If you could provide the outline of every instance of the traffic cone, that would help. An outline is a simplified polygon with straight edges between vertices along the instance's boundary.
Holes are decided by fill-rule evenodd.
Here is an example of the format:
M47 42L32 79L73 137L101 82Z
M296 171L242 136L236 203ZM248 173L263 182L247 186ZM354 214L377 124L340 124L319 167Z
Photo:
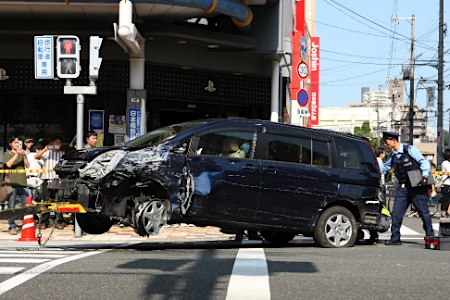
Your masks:
M25 215L23 221L21 235L21 238L18 239L18 241L30 242L37 241L39 240L35 237L34 216L32 214L30 215ZM33 197L29 196L26 201L26 205L32 205L32 198Z

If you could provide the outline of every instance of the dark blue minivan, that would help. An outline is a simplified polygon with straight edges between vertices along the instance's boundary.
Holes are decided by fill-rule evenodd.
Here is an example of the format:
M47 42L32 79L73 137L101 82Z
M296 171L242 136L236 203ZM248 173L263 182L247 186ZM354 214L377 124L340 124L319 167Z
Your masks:
M234 232L244 229L258 230L265 239L273 243L287 243L299 234L312 237L322 247L344 247L353 246L361 229L380 230L382 202L380 184L380 172L373 149L367 139L351 135L260 120L242 119L218 119L193 121L156 129L122 146L97 148L73 151L66 154L55 169L60 178L51 185L59 191L60 198L77 199L89 212L75 216L84 232L97 234L104 233L117 221L133 226L138 234L145 236L158 234L162 226L168 223L188 223L200 226L219 226L226 232Z

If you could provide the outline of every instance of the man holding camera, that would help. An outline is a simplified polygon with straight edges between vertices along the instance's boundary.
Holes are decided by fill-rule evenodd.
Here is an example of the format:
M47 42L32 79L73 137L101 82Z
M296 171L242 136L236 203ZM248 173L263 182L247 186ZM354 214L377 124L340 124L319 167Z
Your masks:
M56 165L65 153L61 149L62 143L61 138L55 137L41 150L36 153L35 159L41 159L43 162L43 168L48 171L42 174L43 183L42 186L42 196L44 201L49 199L47 198L55 198L54 192L48 189L49 182L59 177L53 170ZM40 228L43 229L47 228L49 224L50 213L43 213L42 216ZM55 227L58 229L64 229L64 220L62 214L58 213L56 217L56 223Z
M390 132L383 132L383 138L387 149L392 150L386 161L381 167L383 174L393 169L398 180L398 185L396 189L394 206L392 213L391 239L385 242L386 245L401 245L400 234L400 229L404 215L408 207L412 202L418 210L423 222L423 226L427 237L434 237L434 232L432 226L431 216L429 212L427 204L428 198L428 187L429 183L427 178L430 174L430 163L420 152L417 148L411 145L407 145L399 143L399 134ZM409 172L418 172L422 174L422 179L419 185L411 182Z

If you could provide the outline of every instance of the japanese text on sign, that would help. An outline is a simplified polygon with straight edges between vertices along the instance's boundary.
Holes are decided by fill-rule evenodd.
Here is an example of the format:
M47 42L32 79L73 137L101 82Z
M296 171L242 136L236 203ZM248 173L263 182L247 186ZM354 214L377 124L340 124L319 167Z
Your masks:
M54 79L54 65L53 36L34 36L35 64L35 79Z
M139 108L129 108L128 111L128 119L127 117L128 125L128 133L129 141L138 137L142 134L141 129L141 109Z

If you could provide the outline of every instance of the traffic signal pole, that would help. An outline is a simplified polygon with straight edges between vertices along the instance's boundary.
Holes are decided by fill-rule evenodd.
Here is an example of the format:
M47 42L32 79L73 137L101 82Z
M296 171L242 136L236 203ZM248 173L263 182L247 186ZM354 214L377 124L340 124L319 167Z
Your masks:
M99 51L103 39L96 36L91 36L90 39L89 74L90 86L72 86L71 78L75 78L73 74L64 75L64 71L66 70L62 64L58 64L57 67L58 75L62 74L66 78L66 84L64 87L64 94L76 95L77 110L76 135L76 149L83 149L84 125L84 111L85 95L97 95L97 88L94 83L98 79L99 71L102 59L99 55ZM77 70L76 68L77 78L80 73L79 60L80 55L79 54L80 48L78 36L74 38L70 36L73 40L77 42L77 54L72 58L76 58ZM64 47L65 40L58 38L57 47L57 51L63 51L60 49L64 49L72 50L68 47ZM75 219L75 237L81 237L82 231ZM65 56L60 55L61 59L65 59Z

